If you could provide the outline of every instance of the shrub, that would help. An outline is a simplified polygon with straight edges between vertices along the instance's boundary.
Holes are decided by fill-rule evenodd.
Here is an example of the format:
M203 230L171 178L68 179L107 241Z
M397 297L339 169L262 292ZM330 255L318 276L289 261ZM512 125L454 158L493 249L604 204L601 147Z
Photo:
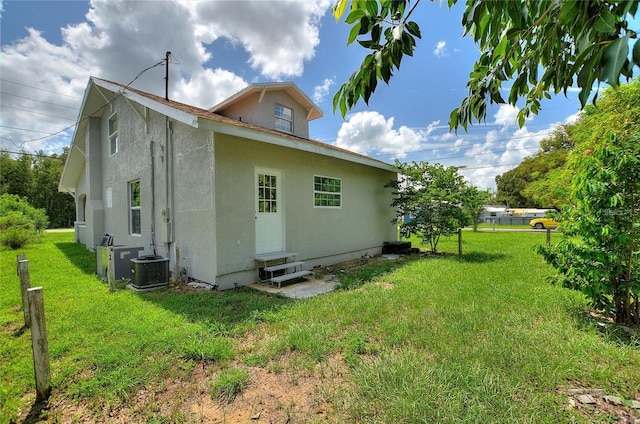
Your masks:
M8 247L12 249L17 249L22 247L31 239L37 235L37 232L34 223L27 217L17 212L10 212L10 213L0 218L0 244Z
M37 209L30 205L27 200L16 195L8 194L2 194L0 197L0 217L4 217L13 212L19 213L26 217L31 221L32 221L36 231L41 231L47 228L49 221L44 209Z

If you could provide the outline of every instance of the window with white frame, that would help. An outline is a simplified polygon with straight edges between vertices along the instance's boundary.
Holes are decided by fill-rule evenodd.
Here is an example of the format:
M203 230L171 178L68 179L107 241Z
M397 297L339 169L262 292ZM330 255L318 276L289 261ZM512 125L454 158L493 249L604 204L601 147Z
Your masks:
M342 186L340 178L336 178L316 175L314 178L314 207L325 208L341 208L342 204Z
M289 133L293 133L293 111L292 109L276 103L275 108L275 129L281 131Z
M136 180L129 183L129 207L130 213L129 213L130 235L141 235L141 202L140 181Z
M118 150L118 133L117 116L117 112L110 116L108 121L109 143L109 155L114 155Z

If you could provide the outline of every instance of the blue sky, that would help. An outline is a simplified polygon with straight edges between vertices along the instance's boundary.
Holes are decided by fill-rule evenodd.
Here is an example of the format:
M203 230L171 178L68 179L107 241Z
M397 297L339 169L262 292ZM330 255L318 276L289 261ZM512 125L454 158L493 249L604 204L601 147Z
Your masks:
M7 150L58 152L70 144L74 122L90 75L126 84L142 70L162 60L166 51L172 51L170 98L207 109L252 82L293 81L322 107L324 117L310 123L311 138L372 156L383 161L436 161L448 166L467 166L460 170L470 182L482 188L493 187L495 176L512 168L526 156L536 152L540 140L558 124L574 118L580 107L575 91L543 103L543 112L527 121L524 128L517 128L515 116L518 110L509 106L491 107L485 123L451 135L447 125L450 110L459 105L466 92L467 78L478 52L470 38L461 38L462 4L450 10L439 2L423 1L412 17L420 25L423 37L413 58L404 58L401 68L388 87L380 83L368 106L359 103L344 119L332 110L332 95L357 67L366 52L357 45L346 46L349 27L342 22L336 23L329 11L332 0L222 1L2 1L0 78L1 102L0 147ZM145 72L132 86L163 96L165 68L158 67Z

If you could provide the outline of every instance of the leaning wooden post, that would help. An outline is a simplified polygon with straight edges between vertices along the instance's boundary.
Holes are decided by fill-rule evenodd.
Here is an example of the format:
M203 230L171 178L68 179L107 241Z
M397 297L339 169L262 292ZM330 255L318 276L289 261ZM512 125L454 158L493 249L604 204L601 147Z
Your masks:
M551 242L551 230L552 229L548 228L546 230L546 243L548 246Z
M28 260L20 260L18 263L18 267L20 280L20 284L22 299L22 307L24 316L25 326L27 328L31 327L31 319L29 307L29 303L28 299L27 292L30 287L30 277L29 273Z
M42 287L38 287L28 289L28 295L30 306L31 320L32 324L31 331L32 343L36 389L36 402L40 402L48 399L51 393L50 376L50 369L48 351L48 344L45 319Z
M462 255L462 229L460 228L458 228L458 254L461 255Z

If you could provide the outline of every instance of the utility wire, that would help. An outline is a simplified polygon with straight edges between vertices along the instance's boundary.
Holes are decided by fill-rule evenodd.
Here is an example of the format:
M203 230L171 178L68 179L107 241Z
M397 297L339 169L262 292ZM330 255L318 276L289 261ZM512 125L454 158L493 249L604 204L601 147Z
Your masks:
M71 118L65 117L63 117L47 114L41 112L37 112L32 110L28 110L2 104L0 107L12 109L24 112L41 115L60 119L68 121L74 121L76 120Z
M73 124L62 129L62 130L34 139L24 140L17 145L16 143L10 140L17 147L22 147L24 144L38 141L55 136L75 127L80 123L88 119L88 117L92 116L100 112L108 106L110 106L119 95L123 94L125 90L145 72L156 67L164 65L166 61L164 59L159 62L143 70L129 83L123 87L122 91L117 92L113 98L97 110ZM0 81L12 83L38 89L40 88L29 86L24 84L6 80L0 78ZM44 133L43 132L10 127L5 127L19 130ZM52 91L52 93L60 94L62 93L57 93ZM6 141L8 139L2 136ZM50 90L40 89L46 91Z
M0 153L16 154L42 158L42 157L46 158L62 160L62 158L58 155L54 155L36 154L24 152L19 152L6 150L2 149L4 150L0 150Z
M16 82L0 78L0 81L13 84L22 86L39 90L63 96L81 100L82 98L50 90L25 84L24 83Z
M79 108L75 107L58 104L37 99L27 97L10 93L4 92L5 91L0 91L1 96L2 95L6 95L20 98L24 99L38 102L43 103L74 110L79 110Z
M45 134L49 134L49 133L41 131L34 130L16 127L3 125L0 125L0 128L4 128L18 130L22 131L38 133Z
M450 149L462 147L480 146L490 144L501 142L534 137L539 136L545 137L553 134L553 130L552 132L541 133L533 135L516 136L507 138L499 139L493 141L485 142L480 142L464 144L434 147L417 150L403 152L393 153L385 153L381 154L371 155L371 157L383 157L390 156L390 157L409 154L416 153L426 152L435 150Z

